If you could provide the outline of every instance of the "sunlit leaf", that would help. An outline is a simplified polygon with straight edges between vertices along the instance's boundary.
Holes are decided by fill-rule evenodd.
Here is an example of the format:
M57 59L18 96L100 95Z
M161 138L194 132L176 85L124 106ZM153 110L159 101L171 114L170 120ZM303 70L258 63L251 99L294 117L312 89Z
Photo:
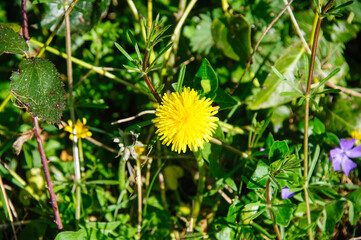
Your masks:
M56 124L60 123L62 113L65 108L66 100L63 84L60 80L60 76L53 64L49 61L45 59L36 58L34 59L23 59L20 64L18 72L14 72L11 77L10 91L17 101L20 106L26 108L34 117L38 117L52 124Z
M28 50L28 46L23 38L11 28L6 24L0 24L0 55L4 53L21 54L25 54Z

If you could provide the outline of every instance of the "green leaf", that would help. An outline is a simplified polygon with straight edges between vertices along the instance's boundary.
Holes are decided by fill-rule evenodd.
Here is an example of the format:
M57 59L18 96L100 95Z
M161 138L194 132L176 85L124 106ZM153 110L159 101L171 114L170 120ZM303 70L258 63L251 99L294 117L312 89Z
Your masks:
M190 45L191 47L193 52L201 53L206 55L209 54L210 50L211 50L214 43L213 40L211 28L212 24L212 20L210 16L206 14L199 14L200 20L190 37Z
M72 36L81 34L87 32L93 28L99 21L101 17L107 10L111 0L99 0L95 1L83 0L79 0L69 15L70 19L70 23ZM63 2L60 1L55 3L54 4L54 0L52 3L44 3L45 14L42 18L40 25L44 28L54 30L55 27L64 14ZM63 22L57 33L58 35L65 36L65 25Z
M272 66L272 69L274 73L276 73L277 76L284 81L295 91L302 95L303 95L303 92L291 81L290 81L283 75L278 71L276 67Z
M311 90L311 95L313 94L323 85L331 78L337 74L340 70L340 68L337 68L335 69L326 77L322 80L320 82L316 87Z
M216 73L213 69L208 60L204 59L201 66L195 76L194 81L194 89L203 92L207 98L214 98L217 90L218 88L218 79Z
M72 231L69 231L61 232L56 236L55 240L70 240L68 239L77 240L87 240L87 233L85 229L81 229L76 232Z
M271 148L269 152L269 158L271 162L282 159L286 157L289 151L289 148L286 142L287 141L275 141L271 147Z
M240 212L240 210L243 206L243 205L240 200L236 199L235 199L230 207L229 207L226 220L229 222L236 222L237 219L238 221L238 216Z
M236 17L226 17L214 19L212 23L212 34L216 47L223 51L224 55L231 59L236 61L247 62L251 55L251 27L249 23L241 14Z
M337 201L333 203L326 206L325 211L326 209L326 232L331 233L333 232L335 227L336 223L340 221L343 215L344 211L344 207L345 201Z
M176 92L178 92L182 90L184 78L185 77L186 65L182 65L181 69L180 70L178 79L177 83L175 83L172 85Z
M326 131L325 125L316 117L315 117L313 121L313 133L317 135L320 135L325 133Z
M274 213L276 213L276 220L277 224L287 227L290 222L292 218L293 212L295 211L296 207L296 205L292 203L289 199L286 199L282 201L282 204L274 205L271 207L274 209Z
M220 88L218 88L216 92L216 97L214 98L214 102L216 102L219 106L219 110L227 109L232 107L238 104L238 102L231 96L222 89Z
M255 172L252 175L247 185L247 188L252 189L266 188L265 187L269 177L269 167L267 164L260 160L257 165Z
M266 79L261 90L257 93L254 99L250 105L251 110L255 110L262 109L272 107L286 103L296 98L295 96L280 96L280 93L285 92L293 92L292 89L286 82L279 78L275 72L271 72L269 76ZM284 53L276 62L274 66L284 76L291 82L295 83L295 79L294 74L298 62L304 51L303 46L299 44L291 46Z
M66 101L65 90L64 92L63 84L60 80L60 76L53 64L53 63L48 60L39 58L33 59L23 59L20 63L18 72L14 72L11 77L10 91L21 106L26 108L32 115L34 117L38 117L52 124L56 124L60 123L63 110L65 109Z
M4 53L17 54L25 54L28 50L28 46L23 38L11 28L6 24L0 24L0 56Z
M174 165L169 165L165 167L163 171L164 171L165 182L167 187L171 190L176 191L178 188L179 182L178 184L178 179L183 177L184 176L184 172L182 168L178 166Z
M125 49L118 44L119 43L114 42L115 45L118 49L129 61L133 62L134 60L125 50Z

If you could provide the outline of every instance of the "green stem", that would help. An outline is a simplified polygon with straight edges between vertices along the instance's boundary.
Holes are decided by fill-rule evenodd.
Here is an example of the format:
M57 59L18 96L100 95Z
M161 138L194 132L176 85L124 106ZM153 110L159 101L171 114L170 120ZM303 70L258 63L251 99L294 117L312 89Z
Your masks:
M197 192L193 210L193 227L196 225L197 219L199 215L203 198L204 191L205 185L205 171L204 160L200 152L194 152L194 153L196 157L198 168L198 179Z
M152 0L148 0L147 3L148 18L147 25L149 33L152 26L153 14L152 15L153 11L153 4Z
M267 206L269 213L271 217L272 222L275 232L277 236L277 239L279 240L283 239L281 237L280 231L279 231L277 223L275 221L271 208L272 207L271 203L270 194L270 190L269 185L270 187L271 178L269 178L267 182L265 192L266 190L266 196Z
M148 94L147 93L136 86L128 82L117 77L113 74L107 71L100 67L95 66L91 64L85 62L77 58L73 57L71 57L71 61L85 68L92 70L97 73L111 79L116 81L122 84L140 92L144 94ZM54 48L47 46L45 49L49 52L62 57L65 59L69 58L68 57L67 55ZM40 47L44 48L44 44L34 39L30 39L30 43L31 43Z
M120 159L118 171L119 187L119 189L120 193L121 193L126 190L126 173L125 175L126 167L126 160L124 158L124 154L123 154ZM123 201L126 201L128 195L124 194L123 199Z
M138 233L139 238L141 233L142 219L142 185L141 172L141 168L140 159L138 158L136 159L137 173L137 178L138 196L138 232Z
M11 98L11 95L10 92L1 104L0 107L0 113L2 111Z
M37 56L37 57L41 57L42 55L45 51L47 46L49 46L49 45L55 36L58 30L67 16L69 16L70 13L78 0L73 0L69 7L65 12L63 16L57 24L55 28L48 39L47 40L42 48L39 52Z
M316 27L314 29L313 40L312 45L312 49L310 67L307 84L306 98L305 103L305 110L304 133L304 175L305 181L304 188L305 200L307 216L307 220L308 224L312 224L310 205L308 191L308 180L307 182L308 176L308 144L309 144L308 140L309 118L310 98L311 86L312 84L314 67L317 48L320 29L321 28L322 18L318 16ZM332 4L333 0L329 0L325 7L323 9L321 14L324 15L331 4ZM308 237L310 240L314 239L313 232L312 228L309 228L308 233Z
M197 0L191 0L191 1L186 8L182 16L176 26L171 38L173 45L164 56L164 63L167 63L168 66L173 67L173 66L175 62L175 56L177 53L181 30L184 23L195 4L196 4ZM171 54L173 50L173 54L171 56Z
M137 9L133 1L131 0L127 0L127 2L136 20L137 21L138 21L141 27L142 35L145 42L146 40L146 30L144 24L144 23L140 17L138 13Z

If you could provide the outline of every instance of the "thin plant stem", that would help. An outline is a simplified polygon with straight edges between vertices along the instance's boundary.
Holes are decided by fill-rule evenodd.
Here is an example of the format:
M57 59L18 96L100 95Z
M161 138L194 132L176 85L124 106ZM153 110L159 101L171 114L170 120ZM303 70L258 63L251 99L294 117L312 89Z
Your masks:
M15 229L13 216L11 210L10 211L9 201L7 197L6 191L3 183L1 175L0 176L0 185L4 202L5 205L8 213L8 215L12 229L14 235L14 239L17 240L16 230Z
M167 199L166 196L165 187L164 176L162 171L159 171L159 172L158 176L160 189L161 199L164 209L168 209ZM157 164L158 168L161 168L162 164L162 163L160 158L157 158ZM161 151L161 145L160 141L157 141L157 149L160 153Z
M162 102L162 100L158 93L155 89L153 85L146 72L147 68L149 52L147 48L145 51L143 62L143 68L142 70L144 74L143 77L149 89L159 104L163 103Z
M140 159L138 158L136 159L137 175L137 179L138 197L138 228L137 226L138 232L138 233L139 238L141 233L142 219L142 201L143 203L142 196L142 185L141 170L141 166Z
M288 12L295 28L297 33L299 36L308 54L311 54L311 52L310 48L307 43L304 37L303 36L296 19L294 15L290 6L288 6L287 9ZM287 6L288 2L287 0L283 0L283 1Z
M173 45L167 52L164 56L164 63L165 63L172 68L175 62L175 56L177 52L178 48L178 45L180 37L181 30L189 14L193 8L197 1L198 0L191 0L191 2L189 3L184 11L182 16L178 22L172 35L171 40L173 44ZM172 51L173 53L172 58L171 55Z
M226 1L228 0L221 0L222 6L222 10L225 12L228 10L229 6L228 2Z
M11 95L10 92L1 104L0 107L0 112L4 109L6 105L9 101L11 99Z
M38 122L38 120L35 116L33 119L34 130L40 154L43 167L47 184L48 189L53 210L54 214L55 222L59 231L63 231L63 226L61 221L58 207L56 199L57 198L54 191L53 187L53 183L51 179L49 170L48 165L48 161L46 158L45 152L43 146L40 134L40 130Z
M215 138L211 138L210 141L210 142L222 147L234 153L243 157L247 157L247 154L223 142Z
M14 171L4 162L0 160L0 162L3 166L8 172L21 186L23 188L36 200L38 201L40 200L39 196L35 193L34 189L29 185Z
M314 33L312 48L311 59L307 84L306 96L305 105L305 109L304 132L304 179L308 179L308 140L309 118L310 98L311 84L312 86L313 75L315 60L317 49L319 34L321 26L322 21L322 17L318 17L316 27ZM308 192L308 181L305 181L304 189L306 209L307 215L307 221L310 225L312 220L311 217L311 213ZM333 0L329 0L325 7L323 9L321 14L324 15L331 4L332 4ZM310 240L314 239L312 227L308 231L308 237Z
M68 17L70 13L78 0L73 0L73 1L70 5L66 11L63 16L57 24L53 31L45 43L40 51L39 50L38 57L39 57L43 56L42 55L45 51L47 46L49 46L63 22L65 19L67 15Z
M281 236L277 223L276 223L271 209L272 205L271 207L270 190L270 188L269 188L271 180L270 181L270 177L267 182L265 192L266 190L266 201L268 210L271 217L272 223L278 240L280 240L282 239Z
M41 131L39 126L37 117L33 117L33 120L34 130L38 146L41 159L45 176L52 206L54 214L55 222L59 231L62 231L63 228L60 216L55 193L53 187L53 183L51 179L49 170L48 165L48 159L47 161L40 134L42 132ZM28 40L29 38L28 25L27 21L26 6L26 1L22 1L22 5L23 27L23 34L25 39ZM37 57L41 56L39 55L39 53ZM54 32L56 32L55 29Z
M119 189L120 192L126 191L126 173L125 175L126 167L126 160L124 158L124 154L123 154L120 159L119 164L118 171ZM127 195L125 193L122 200L125 201L127 199Z
M147 3L147 9L148 15L147 18L148 16L147 24L148 30L150 33L151 26L152 28L153 12L153 4L152 0L148 0Z
M194 204L193 213L193 217L192 215L193 221L193 229L196 224L200 212L202 201L203 201L203 197L205 185L205 169L204 160L200 152L196 152L195 154L197 162L198 168L198 180L196 198Z
M245 69L242 75L235 86L231 91L230 94L233 94L234 92L238 87L242 80L249 68L252 61L253 56L256 52L261 42L265 36L272 27L278 20L283 14L291 4L294 1L292 0L291 0L276 17L268 26L259 39L256 44L253 51L252 52L248 61Z
M73 57L71 57L72 62L77 64L85 68L92 70L97 73L120 83L131 88L144 94L146 94L146 92L141 90L141 89L134 85L128 82L117 77L113 74L107 71L102 68L97 67L91 64L85 62L77 58ZM49 46L45 47L45 44L38 41L34 39L30 39L30 43L31 43L40 47L43 48L49 52L62 57L66 60L68 58L67 54L64 53L54 48Z
M71 56L72 56L71 51L71 38L70 19L69 15L66 15L67 7L67 0L64 0L65 29L66 33L65 38L66 44L67 62L66 60L67 66L67 70L69 97L69 107L70 117L73 124L72 125L73 140L72 143L75 178L74 180L76 189L75 210L75 216L76 228L78 229L81 213L81 190L80 186L81 182L81 171L80 167L78 146L77 141L77 137L75 125L75 116L73 94L73 74ZM81 146L81 139L79 139L79 143Z
M131 0L127 0L127 2L136 20L137 21L138 21L141 27L142 35L144 40L146 40L146 30L144 24L144 23L138 13L138 11L133 1Z

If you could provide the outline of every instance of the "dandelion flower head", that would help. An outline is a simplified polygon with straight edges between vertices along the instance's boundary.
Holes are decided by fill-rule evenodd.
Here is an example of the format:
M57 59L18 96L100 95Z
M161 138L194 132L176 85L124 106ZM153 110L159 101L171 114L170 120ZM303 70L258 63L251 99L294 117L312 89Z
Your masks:
M351 132L351 137L356 139L355 145L360 145L361 141L361 132L360 134L359 128Z
M80 119L78 119L74 127L76 131L76 134L77 138L83 138L92 136L92 134L89 130L89 126L85 126L87 121L86 120L84 117L81 122ZM72 134L69 135L70 140L73 140L73 124L71 120L68 120L68 126L65 127L64 130Z
M198 151L198 147L202 149L205 141L208 142L211 138L217 126L215 122L219 120L214 115L218 112L216 107L211 107L212 100L204 97L200 100L200 95L194 90L188 87L179 92L174 92L169 95L165 94L161 105L157 108L156 112L155 125L157 129L156 133L160 136L162 143L168 146L172 144L171 150L179 153L186 152L188 146L190 150Z

